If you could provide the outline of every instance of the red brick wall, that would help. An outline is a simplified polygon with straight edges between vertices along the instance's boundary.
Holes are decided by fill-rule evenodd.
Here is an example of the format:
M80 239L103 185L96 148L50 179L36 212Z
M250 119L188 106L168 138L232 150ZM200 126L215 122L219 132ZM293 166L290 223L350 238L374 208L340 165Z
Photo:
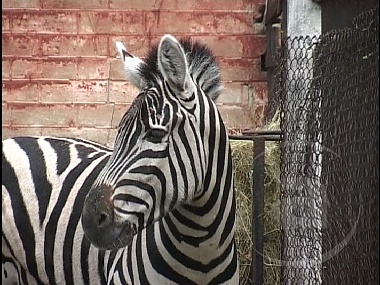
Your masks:
M2 138L18 135L42 135L77 136L92 139L112 146L118 122L138 92L125 81L121 62L117 55L114 40L122 41L131 53L143 57L151 44L156 42L164 34L169 33L175 36L190 36L210 46L222 67L222 78L225 89L218 101L220 112L230 130L260 127L267 96L266 74L260 71L260 55L265 49L265 34L262 25L254 21L261 16L259 12L266 0L225 0L221 1L203 0L190 1L182 0L38 0L10 1L4 0L2 9Z

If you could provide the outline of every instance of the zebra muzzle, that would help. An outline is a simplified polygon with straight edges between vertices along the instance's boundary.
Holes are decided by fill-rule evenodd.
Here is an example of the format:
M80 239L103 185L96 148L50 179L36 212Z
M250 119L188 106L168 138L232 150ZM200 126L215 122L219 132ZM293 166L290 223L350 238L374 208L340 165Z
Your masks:
M91 189L85 200L82 213L81 220L84 233L88 240L96 247L103 249L118 249L126 246L130 244L134 235L137 233L135 227L127 221L122 223L115 221L114 207L110 197L111 189L96 187L98 188Z

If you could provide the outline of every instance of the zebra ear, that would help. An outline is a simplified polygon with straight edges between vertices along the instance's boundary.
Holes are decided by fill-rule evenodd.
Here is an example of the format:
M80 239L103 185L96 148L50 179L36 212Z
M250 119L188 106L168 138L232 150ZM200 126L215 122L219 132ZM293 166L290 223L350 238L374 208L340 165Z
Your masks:
M116 48L122 60L125 72L126 72L126 77L128 81L141 90L145 88L147 84L145 80L142 76L140 70L141 70L141 66L145 64L145 62L138 57L132 55L132 54L128 53L125 47L121 42L117 41L115 42Z
M158 66L165 79L170 85L174 89L182 94L187 94L183 91L188 91L190 78L187 63L186 57L183 49L180 44L173 36L169 35L164 35L161 40L158 49Z

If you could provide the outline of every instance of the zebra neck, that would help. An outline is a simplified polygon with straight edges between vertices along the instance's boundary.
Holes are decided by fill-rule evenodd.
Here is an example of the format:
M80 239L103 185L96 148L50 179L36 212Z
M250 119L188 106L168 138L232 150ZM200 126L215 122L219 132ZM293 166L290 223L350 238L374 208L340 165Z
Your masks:
M224 235L227 227L233 233L235 217L235 204L233 198L233 190L232 186L227 184L228 188L222 190L221 192L219 188L205 193L209 193L189 206L188 204L179 206L172 210L162 221L166 224L172 235L177 241L186 243L194 247L198 247L205 243L210 247L210 243L217 247L229 240L232 238L221 237L222 233ZM232 215L233 219L230 218Z
M161 220L160 225L159 224L161 241L172 251L180 252L198 263L206 268L212 265L214 260L219 260L222 256L225 264L229 264L233 258L233 254L236 250L234 243L235 213L235 205L233 201L233 195L228 195L229 191L216 191L220 193L216 202L211 199L201 207L194 205L186 205L177 207ZM225 204L221 200L226 200Z
M185 252L195 260L198 260L204 264L220 256L221 252L233 252L237 250L234 246L235 216L235 201L233 183L233 170L231 153L228 142L228 137L220 135L217 143L212 144L215 148L211 153L207 152L210 156L208 161L213 162L208 165L205 175L205 179L202 181L203 189L200 194L185 204L178 205L163 218L160 223L161 239L167 239L167 243L181 249L181 252Z

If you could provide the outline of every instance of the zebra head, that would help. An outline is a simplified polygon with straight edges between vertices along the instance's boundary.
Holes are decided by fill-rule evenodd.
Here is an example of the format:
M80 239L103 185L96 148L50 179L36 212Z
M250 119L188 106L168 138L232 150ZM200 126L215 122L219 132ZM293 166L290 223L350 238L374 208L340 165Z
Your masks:
M191 207L195 201L202 201L202 197L211 195L208 191L220 182L210 178L216 167L218 151L227 156L229 150L227 133L213 101L220 93L220 71L209 49L201 44L187 40L178 41L170 35L164 35L157 46L153 47L144 61L126 52L125 48L119 43L117 47L124 63L128 79L141 90L132 105L121 120L111 157L87 195L82 214L82 226L87 237L97 248L114 249L124 247L130 244L134 235L167 215L174 209L181 207Z

